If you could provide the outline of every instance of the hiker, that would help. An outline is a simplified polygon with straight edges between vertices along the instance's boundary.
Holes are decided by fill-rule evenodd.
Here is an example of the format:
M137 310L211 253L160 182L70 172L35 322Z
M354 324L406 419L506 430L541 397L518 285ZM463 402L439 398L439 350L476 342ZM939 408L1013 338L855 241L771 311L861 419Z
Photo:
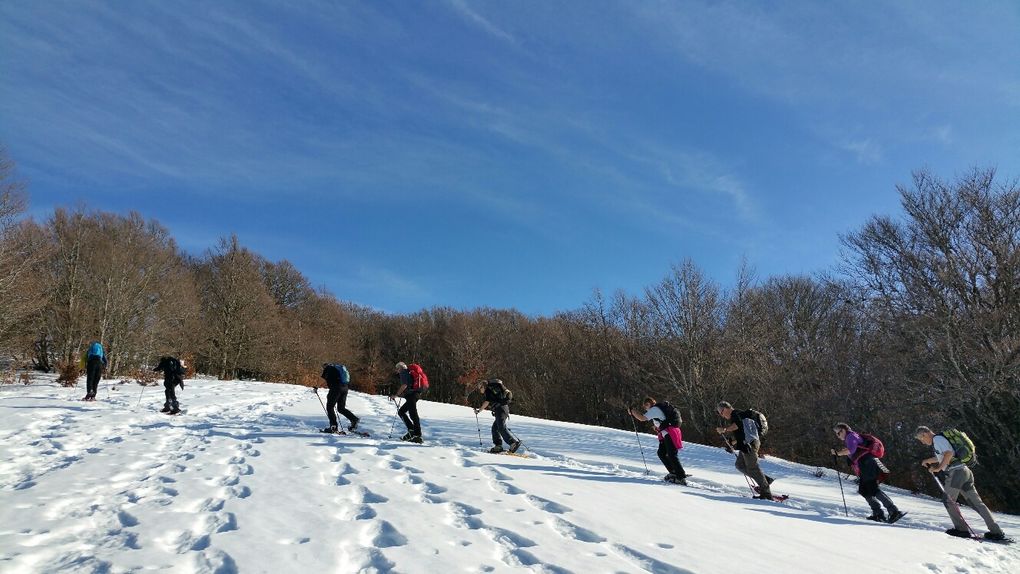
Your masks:
M491 453L504 453L503 440L509 445L508 453L514 453L521 447L521 441L512 434L506 426L506 422L510 415L510 405L513 399L512 392L506 388L501 379L494 378L487 380L483 380L478 383L478 391L484 393L484 401L479 407L474 409L476 414L484 410L488 407L492 412L494 419L491 430L494 447L488 451Z
M961 493L970 506L976 510L985 521L988 531L984 534L984 538L997 541L1005 540L1005 535L982 500L975 487L973 473L967 465L973 458L973 445L965 434L959 431L949 430L936 434L928 426L919 426L915 431L914 437L922 443L933 447L935 455L922 461L921 465L934 475L941 472L945 477L943 501L954 526L945 533L958 537L972 537L971 532L956 501ZM949 437L955 438L957 443L966 442L966 448L959 443L955 448ZM957 449L970 451L969 457L964 454L963 459Z
M836 424L833 429L837 437L845 443L845 447L839 450L831 449L831 454L847 457L854 472L859 478L858 485L858 493L867 501L873 513L866 519L878 522L894 523L905 515L880 488L880 483L884 481L889 474L889 470L884 464L873 446L877 442L881 446L881 442L871 435L862 435L851 429L849 425L841 422ZM884 453L884 446L879 452Z
M92 340L86 353L86 396L81 400L88 401L94 401L98 390L98 385L103 371L107 363L107 359L102 344L98 341Z
M322 432L337 433L338 429L337 411L350 421L349 431L356 431L360 419L345 407L349 389L350 377L349 372L345 365L324 363L321 376L326 382L328 388L326 408L329 424Z
M398 362L394 367L400 379L400 386L395 394L389 396L390 400L395 402L396 397L401 396L406 400L397 412L407 429L407 433L401 437L401 440L420 444L423 442L421 425L416 405L421 396L428 388L428 381L420 365L414 364L409 366L403 362Z
M646 397L642 403L644 414L628 407L629 414L639 421L652 421L660 444L656 453L668 472L664 479L665 481L686 486L686 474L679 459L678 451L683 448L682 441L682 434L680 429L681 419L679 411L667 401L658 402L652 397Z
M735 449L739 451L736 457L735 467L746 476L754 480L757 485L755 498L759 498L768 500L773 498L770 488L773 479L765 474L759 466L759 452L763 428L759 427L759 413L751 409L740 411L735 410L730 403L721 400L716 409L718 414L731 424L724 427L716 427L717 432L721 435L731 432L735 440L735 445L725 439L729 450Z
M165 400L165 404L160 412L172 415L179 414L180 410L175 391L175 387L179 385L184 389L184 378L185 370L183 365L177 357L167 356L162 356L153 371L158 372L163 372L164 376Z

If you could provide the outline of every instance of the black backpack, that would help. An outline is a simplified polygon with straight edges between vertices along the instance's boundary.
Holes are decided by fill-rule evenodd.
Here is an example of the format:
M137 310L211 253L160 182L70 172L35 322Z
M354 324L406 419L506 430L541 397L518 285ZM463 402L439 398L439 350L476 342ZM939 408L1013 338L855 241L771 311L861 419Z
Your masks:
M758 429L759 436L763 437L767 434L769 429L768 422L764 414L754 409L748 409L747 413L749 416L745 418L751 418L755 422Z
M180 360L174 357L168 357L168 369L169 373L175 376L179 377L183 377L185 374L185 370Z
M496 399L496 403L501 406L505 405L509 406L512 401L512 392L506 388L502 381L497 380L488 382L487 386L491 393Z
M666 418L662 421L662 426L675 427L679 428L682 422L681 416L678 410L667 401L664 401L653 405L660 408Z

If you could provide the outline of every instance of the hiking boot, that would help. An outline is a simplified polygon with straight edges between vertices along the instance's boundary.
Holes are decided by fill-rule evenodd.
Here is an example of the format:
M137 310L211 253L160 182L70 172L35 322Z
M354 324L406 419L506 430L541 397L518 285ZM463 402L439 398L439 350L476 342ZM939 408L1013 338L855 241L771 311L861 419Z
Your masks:
M408 432L407 432L399 439L402 441L410 441L413 437L412 433Z
M889 524L894 524L903 517L906 513L902 511L898 510L894 510L889 516L886 522Z
M491 448L488 452L493 454L502 453L504 452L504 448L500 445L495 445L495 446Z
M961 530L954 528L952 528L945 531L948 535L956 537L966 538L970 538L971 536L970 532L965 530Z
M350 425L348 430L351 431L355 431L357 428L360 421L360 418L355 418L355 420Z
M168 414L173 415L175 415L181 413L181 411L180 409L175 407L176 408L171 409Z
M338 426L330 425L320 430L320 432L327 433L335 434L338 430Z
M668 474L664 479L665 482L686 486L687 484L685 478L681 478L674 474Z
M423 444L423 438L420 436L415 435L417 436L412 436L408 441L416 444Z
M518 440L511 444L509 451L511 453L516 453L518 449L519 449L521 445L521 442L522 441Z
M887 518L884 513L875 513L865 518L868 520L878 522L887 522Z
M169 406L164 406L161 410L160 412L163 413L169 413L171 410Z
M1002 541L1006 539L1006 538L1003 532L986 532L983 537L988 540L998 541Z

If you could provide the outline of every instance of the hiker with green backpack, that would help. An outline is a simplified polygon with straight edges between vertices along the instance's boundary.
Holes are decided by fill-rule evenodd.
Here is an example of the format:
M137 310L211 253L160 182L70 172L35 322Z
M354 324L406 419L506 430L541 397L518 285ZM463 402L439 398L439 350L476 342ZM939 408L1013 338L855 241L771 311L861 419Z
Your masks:
M965 433L956 429L949 429L936 434L928 426L919 426L914 435L917 440L926 445L933 447L935 455L922 461L921 465L934 475L944 472L945 480L944 485L934 476L945 496L943 501L954 526L945 533L959 537L975 537L964 518L956 500L961 493L967 502L977 511L984 520L988 528L983 538L996 541L1005 540L1005 535L982 500L975 487L974 476L968 465L976 463L976 453L973 443Z
M504 452L503 444L504 440L509 446L508 452L513 454L521 447L521 441L508 430L506 423L510 414L510 405L513 399L513 394L504 384L502 380L494 378L478 382L478 390L484 394L484 401L478 408L474 409L476 414L484 410L488 407L493 414L494 420L491 431L494 447L488 451L492 453L500 453Z

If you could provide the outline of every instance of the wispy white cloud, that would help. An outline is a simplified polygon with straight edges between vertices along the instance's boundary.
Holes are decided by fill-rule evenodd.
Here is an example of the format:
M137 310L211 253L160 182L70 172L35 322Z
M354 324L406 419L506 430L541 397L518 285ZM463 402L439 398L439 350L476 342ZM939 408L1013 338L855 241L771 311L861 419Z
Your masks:
M859 163L867 165L879 163L882 160L883 154L881 146L871 138L860 140L845 140L838 143L837 147L854 155Z
M517 44L516 38L483 16L475 10L464 0L448 0L448 4L452 7L463 17L468 21L477 26L494 37L512 44Z

